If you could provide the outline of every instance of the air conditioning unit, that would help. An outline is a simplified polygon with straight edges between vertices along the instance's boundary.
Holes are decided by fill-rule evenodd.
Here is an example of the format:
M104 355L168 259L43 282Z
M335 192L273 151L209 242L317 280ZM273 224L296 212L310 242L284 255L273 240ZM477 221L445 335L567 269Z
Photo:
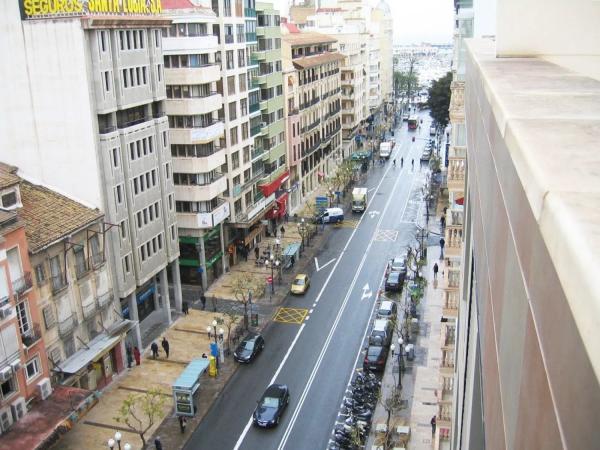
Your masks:
M6 305L1 308L0 309L0 319L4 319L10 317L12 313L12 306L10 305Z
M10 407L6 407L6 408L0 410L0 427L3 433L9 430L13 423L13 418Z
M261 127L266 127L268 124L265 122L260 122L260 127L263 128Z
M52 387L49 378L43 378L37 385L40 395L41 399L44 400L48 398L52 393Z
M3 382L7 381L12 377L13 373L11 367L6 367L1 370L0 371L0 381Z
M22 364L20 360L14 360L10 365L14 373L18 372L22 367Z
M27 412L25 398L21 397L11 404L11 408L13 419L14 423L15 422L21 419L26 413Z

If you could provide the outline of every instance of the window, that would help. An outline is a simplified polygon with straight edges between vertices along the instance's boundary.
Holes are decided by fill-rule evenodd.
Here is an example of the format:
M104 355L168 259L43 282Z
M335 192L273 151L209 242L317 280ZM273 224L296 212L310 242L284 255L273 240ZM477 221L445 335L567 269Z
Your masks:
M26 375L27 381L29 381L37 377L41 372L41 365L40 361L39 356L37 356L27 362L25 368Z
M238 127L234 127L230 129L230 145L236 145L238 142Z
M252 192L250 191L245 194L245 202L247 207L249 207L252 203Z
M17 304L16 308L17 312L17 316L19 321L19 328L22 335L28 335L31 330L31 323L29 317L28 304L27 300Z
M245 49L239 49L238 52L238 67L245 67L246 63L245 62Z
M230 76L228 77L227 78L227 83L228 95L230 95L235 94L236 90L235 89L235 76Z
M52 305L47 305L49 306L44 307L42 311L45 325L46 329L49 329L56 325L56 317Z
M228 104L229 111L229 120L235 120L237 117L237 106L235 101Z
M233 50L230 50L226 51L226 69L230 70L233 69L234 69L234 52Z
M123 200L122 184L120 184L115 187L115 194L116 202L118 205L122 204Z
M165 175L167 179L170 179L171 175L170 165L171 164L167 163L165 165Z
M231 157L232 163L232 169L236 169L239 167L240 163L239 155L239 151L235 151L237 152L232 153Z
M244 140L248 138L249 136L249 129L247 121L246 123L243 123L241 127L242 136L242 140Z
M17 195L16 190L13 190L2 194L1 199L1 206L6 209L15 206L17 203Z
M250 160L250 148L251 147L247 146L243 148L243 161L244 163L248 163Z
M240 100L240 103L241 115L244 116L248 114L247 98L246 100L245 98Z
M117 168L119 167L120 157L120 151L119 147L116 147L112 149L112 160L113 168Z
M173 211L174 206L173 195L174 194L169 194L168 198L169 206L169 211Z
M35 266L35 270L36 280L39 285L44 284L46 280L45 269L44 271L44 266L42 263Z
M17 377L11 376L8 380L4 382L0 385L0 389L2 394L2 399L6 399L10 397L16 392L18 391L18 384L16 378Z
M75 262L76 274L78 278L87 272L87 264L83 247L79 244L75 244L73 251L75 256Z
M57 290L61 288L65 285L65 282L61 266L60 258L58 255L50 258L50 266L51 272L52 286L53 290Z
M247 89L247 83L246 76L242 75L239 78L239 92L242 93L246 91Z
M123 259L123 266L124 274L129 274L131 271L131 266L130 255L126 255Z
M175 225L171 225L170 229L171 235L171 240L174 241L176 240L176 234Z
M119 225L121 238L124 239L128 238L127 237L127 219L121 221Z
M91 252L92 264L95 266L103 262L104 261L103 254L100 248L100 244L98 234L94 234L89 240L89 243Z

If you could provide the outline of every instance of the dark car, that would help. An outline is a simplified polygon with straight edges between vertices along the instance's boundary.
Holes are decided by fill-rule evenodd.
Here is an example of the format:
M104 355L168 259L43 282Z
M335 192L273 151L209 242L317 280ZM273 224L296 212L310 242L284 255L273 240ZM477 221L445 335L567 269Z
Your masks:
M365 357L363 363L363 370L368 371L384 371L387 358L388 352L386 347L381 346L377 345L369 345L367 349Z
M268 387L259 401L257 406L253 414L253 423L257 426L267 428L277 426L285 409L289 402L289 391L287 385L277 384L273 384Z
M234 353L234 359L241 363L248 363L252 361L264 348L265 344L264 339L260 334L254 333L249 333L240 343L236 349Z
M398 292L401 291L404 280L402 273L398 272L390 272L387 277L385 283L385 291L394 291Z

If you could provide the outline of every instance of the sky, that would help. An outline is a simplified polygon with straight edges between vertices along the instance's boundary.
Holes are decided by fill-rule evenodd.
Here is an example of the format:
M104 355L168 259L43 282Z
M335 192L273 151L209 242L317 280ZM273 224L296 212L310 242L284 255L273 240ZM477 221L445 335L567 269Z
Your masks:
M391 9L394 21L394 43L401 44L418 44L422 42L437 43L451 43L453 30L453 0L386 0ZM290 0L273 0L274 5L281 10L287 10L287 6ZM322 0L322 6L335 6L336 0ZM369 5L375 6L380 0L365 0Z

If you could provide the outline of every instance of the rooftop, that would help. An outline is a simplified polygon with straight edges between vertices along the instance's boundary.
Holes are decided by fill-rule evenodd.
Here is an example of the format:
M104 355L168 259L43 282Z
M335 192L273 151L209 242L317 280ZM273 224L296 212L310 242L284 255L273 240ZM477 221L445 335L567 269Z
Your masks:
M315 44L334 43L338 40L331 36L319 33L311 32L293 33L282 35L282 40L288 43L292 46L311 45Z
M319 65L337 61L340 61L344 59L344 56L336 52L329 52L311 56L294 59L292 62L296 68L303 69Z
M19 215L25 223L25 231L30 251L34 253L42 249L48 245L94 222L103 217L103 213L98 210L89 208L77 202L47 188L22 180L20 186L21 198L23 206L19 211Z
M16 167L8 165L4 163L0 162L0 189L6 188L15 185L19 183L20 177L16 175L17 169Z

